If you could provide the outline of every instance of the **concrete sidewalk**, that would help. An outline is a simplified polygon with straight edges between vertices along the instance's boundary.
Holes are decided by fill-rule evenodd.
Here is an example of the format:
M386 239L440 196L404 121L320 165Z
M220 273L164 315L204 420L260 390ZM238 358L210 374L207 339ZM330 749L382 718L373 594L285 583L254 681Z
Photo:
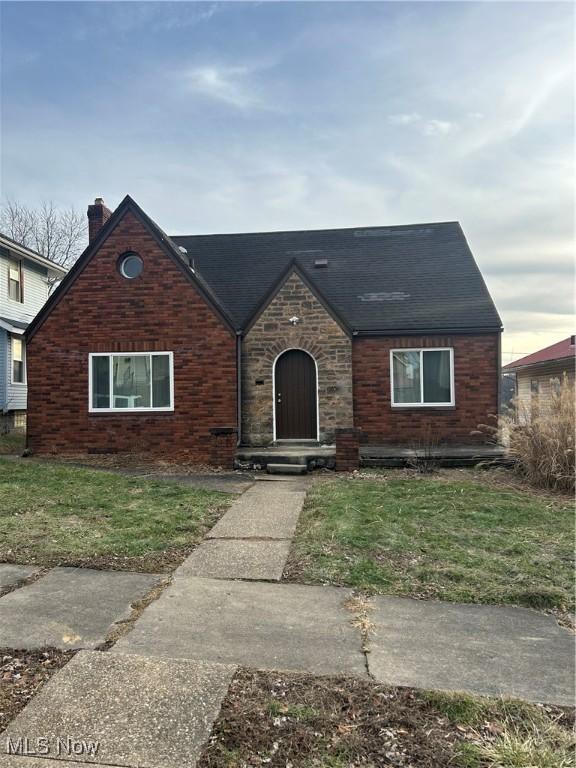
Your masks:
M130 616L132 604L142 598L162 579L162 575L117 571L103 571L84 568L55 567L33 582L20 587L0 597L0 647L34 649L50 646L62 649L94 648L104 642L116 623L126 620ZM0 570L7 584L10 573L13 586L17 586L21 578L33 575L37 569L10 570L3 565Z
M175 573L176 580L182 576L229 579L280 581L310 481L309 477L270 481L257 481L234 502L229 510L208 533L206 538L185 561Z
M429 602L397 597L376 597L365 602L366 613L374 625L365 654L350 589L289 584L266 584L196 578L181 574L158 600L149 607L130 632L111 651L198 660L260 668L323 674L369 676L385 684L518 697L532 701L562 705L574 704L574 637L551 617L523 608Z

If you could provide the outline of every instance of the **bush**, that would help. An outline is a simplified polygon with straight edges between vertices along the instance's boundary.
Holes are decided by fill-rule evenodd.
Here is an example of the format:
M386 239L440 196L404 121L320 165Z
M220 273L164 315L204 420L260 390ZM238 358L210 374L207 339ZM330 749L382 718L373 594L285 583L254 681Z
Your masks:
M551 395L550 404L536 416L531 418L528 414L519 412L517 423L509 421L507 425L509 430L509 454L515 461L517 469L535 486L567 492L575 491L575 464L574 441L575 419L574 389L565 376L559 391Z

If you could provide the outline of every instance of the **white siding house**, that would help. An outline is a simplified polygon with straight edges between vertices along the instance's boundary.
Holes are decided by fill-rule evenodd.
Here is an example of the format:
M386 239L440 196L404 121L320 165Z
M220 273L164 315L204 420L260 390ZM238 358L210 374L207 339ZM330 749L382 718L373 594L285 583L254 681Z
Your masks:
M66 270L37 253L18 244L0 233L0 430L24 425L24 416L27 404L26 365L24 331L48 298L50 284L60 279L66 274Z

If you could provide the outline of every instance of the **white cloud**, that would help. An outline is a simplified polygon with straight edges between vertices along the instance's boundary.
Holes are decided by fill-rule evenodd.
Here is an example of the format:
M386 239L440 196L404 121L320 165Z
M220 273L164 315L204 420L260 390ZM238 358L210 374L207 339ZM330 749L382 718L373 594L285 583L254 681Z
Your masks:
M242 110L254 107L263 107L264 105L250 82L249 77L251 71L248 67L201 66L187 70L184 75L185 88L189 91Z
M387 119L389 124L399 126L415 126L423 135L430 136L440 136L447 135L453 132L457 127L455 123L445 120L424 118L419 112L410 112L408 113L400 113L388 115ZM481 117L480 113L475 113L475 117Z
M429 136L445 136L453 132L457 126L453 122L437 119L431 119L426 121L425 125L423 127L423 134Z
M393 125L408 125L413 124L419 122L422 118L420 114L416 112L406 113L392 114L388 116L388 122Z

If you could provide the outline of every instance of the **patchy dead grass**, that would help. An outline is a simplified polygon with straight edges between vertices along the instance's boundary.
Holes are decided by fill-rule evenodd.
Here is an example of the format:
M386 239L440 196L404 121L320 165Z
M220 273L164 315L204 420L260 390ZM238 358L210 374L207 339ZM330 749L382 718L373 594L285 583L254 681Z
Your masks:
M344 603L344 607L352 613L354 617L351 624L360 631L362 642L362 650L368 653L371 634L374 633L376 626L370 617L370 613L375 609L368 596L359 594L351 597Z
M20 432L12 432L4 434L0 434L0 455L18 455L23 452L25 445L25 435Z

